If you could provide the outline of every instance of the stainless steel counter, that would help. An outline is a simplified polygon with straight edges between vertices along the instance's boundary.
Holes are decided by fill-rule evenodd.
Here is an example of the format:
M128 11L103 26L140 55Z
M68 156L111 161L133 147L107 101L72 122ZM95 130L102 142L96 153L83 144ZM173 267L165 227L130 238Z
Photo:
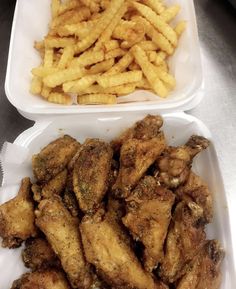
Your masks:
M213 134L227 192L231 201L236 193L236 163L236 62L236 11L224 0L195 0L197 18L199 29L199 35L201 44L202 60L205 83L205 97L198 107L188 112L199 118L206 124ZM12 17L14 10L15 1L11 0L1 0L0 7L0 65L1 69L0 76L0 114L1 118L0 125L0 146L6 140L12 142L18 134L33 124L31 121L24 119L8 101L5 96L4 87L5 74Z

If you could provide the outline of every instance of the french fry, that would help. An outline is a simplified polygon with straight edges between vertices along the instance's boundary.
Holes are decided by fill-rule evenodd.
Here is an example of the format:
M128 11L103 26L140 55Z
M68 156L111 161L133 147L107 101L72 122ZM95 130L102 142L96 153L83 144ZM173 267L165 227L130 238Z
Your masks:
M142 2L148 6L158 14L164 13L163 12L165 9L165 7L162 1L163 0L143 0Z
M164 84L163 83L159 78L155 69L154 65L150 62L149 61L147 56L144 50L142 50L138 45L134 45L136 46L132 47L131 51L133 54L136 62L138 63L142 70L145 76L149 82L154 91L161 97L166 97L168 93L168 91Z
M104 72L109 70L114 64L114 58L111 58L111 59L100 62L92 66L87 72L87 74L95 74Z
M75 44L75 39L73 38L66 38L54 37L48 36L44 38L45 47L48 48L63 48L69 46L71 46Z
M30 92L30 93L35 94L40 94L42 89L42 81L40 77L34 76L33 76L31 81Z
M99 75L99 74L95 75L87 75L78 80L74 81L67 82L63 83L63 91L65 92L76 93L80 93L84 91L89 87L95 82L96 82Z
M159 78L171 89L173 89L176 85L176 81L174 77L170 74L160 67L156 66L155 68L155 72L156 71Z
M145 19L145 18L138 16L136 18L135 16L135 21L137 21L141 23L141 24L145 26L146 32L147 34L152 40L160 49L164 51L169 55L173 54L174 50L172 45L171 44L168 40L168 39L164 37L161 33L157 32L150 22Z
M135 22L130 21L126 21L122 20L119 25L117 25L112 34L112 37L118 39L125 39L127 40L133 37L132 35L134 34L134 28L136 24Z
M50 88L45 85L43 85L41 92L41 96L43 96L43 98L48 99L49 95L51 92L51 88Z
M136 81L135 83L126 84L122 85L105 88L104 88L99 85L92 85L86 89L87 90L81 93L82 94L86 94L84 93L93 94L110 94L123 95L132 93L135 89L136 85Z
M95 46L95 50L100 50L104 43L105 43L110 39L113 32L115 28L127 10L127 5L125 4L123 4L115 15L113 19L110 23L102 33L100 37Z
M49 75L43 78L43 83L47 86L52 88L62 84L62 83L70 81L81 78L85 73L85 70L79 67L75 67L77 68L69 68L62 70L59 71Z
M87 51L82 54L78 57L73 59L71 62L70 67L83 66L85 66L92 65L92 64L100 62L104 60L104 53L101 49L100 51Z
M146 51L146 53L150 62L154 62L156 59L156 52L154 51Z
M49 48L47 48L46 50L45 48L44 59L44 67L49 68L53 66L53 55L54 53L53 49Z
M107 52L114 49L119 48L119 42L116 40L110 40L106 42L104 44L103 42L103 47L105 51L106 52Z
M136 88L148 90L151 90L152 89L149 82L148 81L144 76L139 82L135 83Z
M87 104L116 104L117 100L116 101L116 96L111 94L85 94L87 95L78 96L77 100L78 104L84 105Z
M34 76L40 77L42 78L47 76L56 72L58 72L58 68L51 67L47 67L39 66L40 67L33 68L31 71Z
M59 69L63 69L67 67L68 67L69 63L72 61L74 53L74 47L72 46L67 46L69 47L65 47L62 55L61 56L61 57L57 66Z
M81 39L87 36L89 33L94 27L98 21L99 20L88 20L90 21L85 21L74 24L66 24L62 26L58 27L57 31L58 35L62 37L66 36L70 36L74 35L78 37Z
M57 17L53 19L50 26L52 30L54 30L61 25L78 23L79 22L88 19L91 15L90 11L87 7L83 7L78 10L70 10Z
M105 10L106 9L109 7L110 1L111 0L101 0L100 3L101 8Z
M96 26L87 37L77 43L75 49L76 53L78 53L82 52L91 46L98 38L104 30L109 24L110 23L117 12L123 4L125 0L111 0L110 5L105 11L99 19L99 20Z
M158 50L158 47L154 42L146 40L147 41L143 41L139 42L139 45L143 50L148 51L153 51Z
M106 75L111 75L116 74L122 72L130 65L133 60L133 56L132 54L128 52L128 53L123 56L115 65L106 72Z
M137 70L141 70L140 66L135 62L133 61L129 66L129 70L133 71Z
M176 33L169 24L162 20L162 18L158 15L150 8L149 7L142 4L136 2L132 2L132 4L144 18L145 18L159 31L175 46L177 46L177 37Z
M60 4L60 0L52 0L51 4L51 8L52 18L54 18L59 14Z
M184 31L186 29L186 25L187 25L186 21L180 21L176 26L174 29L179 38L181 35Z
M180 10L180 6L178 5L173 5L169 7L163 11L160 15L160 16L162 19L164 21L168 23L169 22L178 14Z
M68 105L72 104L72 100L70 95L68 95L63 93L53 92L51 93L50 93L47 99L50 102L59 104Z
M60 5L59 6L58 14L60 15L66 12L67 11L77 8L81 5L80 4L78 0L68 0L66 1Z
M154 63L154 64L158 66L159 65L166 59L167 55L165 52L161 51L159 51L158 53L157 51L156 57Z
M89 8L92 13L95 13L99 12L100 8L98 3L96 1L92 0L81 0L81 3Z
M100 86L104 88L116 86L129 83L140 81L142 78L142 72L140 71L128 71L130 72L117 73L119 74L111 75L103 75L99 77L98 77L97 81Z
M105 60L108 60L112 58L120 57L124 55L125 55L126 51L120 48L116 48L116 49L111 50L106 53L105 56Z

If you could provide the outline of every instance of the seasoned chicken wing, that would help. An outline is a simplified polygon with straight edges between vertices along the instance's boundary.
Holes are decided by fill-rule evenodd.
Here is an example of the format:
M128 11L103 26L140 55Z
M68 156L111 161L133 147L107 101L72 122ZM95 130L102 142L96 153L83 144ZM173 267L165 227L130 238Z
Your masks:
M188 263L197 255L199 250L203 245L205 241L204 223L202 223L203 217L203 209L193 202L186 203L181 201L176 207L167 237L164 260L161 265L159 272L160 277L164 280L170 282L174 282L186 272Z
M193 135L184 146L174 147L168 147L158 159L157 162L157 177L159 182L169 188L176 188L187 180L190 171L193 158L200 152L205 149L209 146L209 142L206 138L199 136Z
M109 175L110 171L113 152L109 144L106 143L97 139L88 139L83 145L78 158L75 163L73 173L73 181L74 191L79 204L80 209L84 212L88 212L92 211L98 207L104 196L107 190L109 183Z
M163 120L161 116L157 115L147 115L144 119L135 123L133 127L130 128L125 131L116 139L111 142L111 144L115 152L119 151L121 147L127 140L131 139L148 140L158 135L159 131L163 124Z
M175 192L176 195L179 200L184 200L187 202L193 201L203 208L204 218L205 222L207 223L211 222L213 215L213 200L211 191L209 189L207 184L198 176L191 171L187 180L185 184L179 187Z
M19 247L23 241L30 237L36 236L37 232L34 222L35 218L34 213L34 205L30 195L31 189L31 183L29 178L24 178L21 183L21 186L17 196L5 203L0 206L0 235L3 239L2 244L3 247L14 248Z
M11 289L69 289L71 288L68 283L64 275L61 271L54 269L48 269L50 270L42 271L36 271L32 273L28 273L24 274L21 278L13 282Z
M77 151L80 145L75 139L67 135L63 136L63 137L59 138L52 142L41 150L39 154L33 155L32 160L32 164L33 172L35 177L39 183L46 183L57 175L66 168L67 165Z
M165 148L166 144L164 134L158 130L159 126L157 125L155 130L151 129L152 133L148 134L145 129L145 132L143 136L140 131L136 136L138 138L133 138L126 140L123 144L121 148L120 155L120 167L118 175L116 182L113 186L112 190L117 197L128 197L130 192L147 170L155 161Z
M46 199L41 201L36 212L36 225L40 228L47 238L54 251L58 256L62 266L73 288L86 289L90 287L93 281L89 265L87 264L83 254L83 250L79 230L79 223L77 219L73 218L64 206L62 202L58 197L53 199Z
M177 285L177 289L190 289L188 288L195 289L217 289L220 287L221 279L221 275L220 266L222 261L224 257L224 252L220 244L217 240L211 240L207 241L198 254L192 261L189 265L186 273L180 280Z
M86 259L95 266L100 276L110 285L115 288L131 288L140 289L165 288L163 284L156 283L150 274L144 271L141 265L131 249L125 240L123 234L121 234L118 224L115 224L115 218L110 219L105 214L104 210L100 209L94 216L85 216L80 224L80 228Z
M49 243L45 239L41 238L36 238L34 239L30 239L26 240L25 244L25 248L22 253L22 258L24 263L26 267L32 269L32 270L45 269L51 267L58 267L60 266L60 262L59 260L52 249Z
M127 204L127 215L122 219L124 224L129 230L135 239L142 242L145 248L144 253L144 266L147 271L152 271L163 258L163 247L171 217L171 211L175 198L172 192L160 186L154 178L150 176L145 176L139 183L126 200Z

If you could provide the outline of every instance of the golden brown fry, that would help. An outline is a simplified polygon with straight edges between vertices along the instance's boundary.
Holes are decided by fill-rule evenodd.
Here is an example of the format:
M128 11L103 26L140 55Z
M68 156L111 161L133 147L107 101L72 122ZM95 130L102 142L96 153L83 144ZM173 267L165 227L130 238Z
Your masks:
M90 212L99 207L102 200L105 195L108 187L108 179L111 167L112 154L113 154L112 150L110 146L104 142L97 139L88 139L83 145L79 154L79 156L75 164L73 174L73 181L74 191L78 201L80 209L84 212Z
M78 228L79 224L77 219L73 218L64 206L62 202L58 197L53 199L46 199L41 201L36 212L36 225L42 230L53 249L59 258L62 266L73 288L88 289L93 282L93 278L89 267L84 258L80 234Z
M53 92L54 93L49 93L47 100L50 102L58 104L69 105L73 104L72 103L72 101L71 96L63 93Z
M13 282L11 289L39 289L37 288L44 289L70 289L70 287L63 272L55 269L47 269L49 270L38 271L31 273L27 273L21 276L21 278Z
M117 103L116 96L117 95L105 93L91 93L93 94L89 94L79 95L77 98L77 103L81 105L85 105L102 104L115 104Z
M64 38L48 36L44 38L45 47L48 48L60 48L74 45L75 43L75 39L73 38L68 38L64 37Z
M80 56L73 59L70 65L72 67L81 66L85 66L90 65L95 63L100 62L104 60L104 51L100 50L97 51L89 50L80 55Z
M86 91L86 89L90 87L90 86L96 82L100 74L96 74L94 75L87 75L78 80L69 82L65 82L63 85L63 91L66 92L74 93L78 94L82 92Z
M121 56L125 55L126 51L120 48L115 48L115 49L108 51L105 55L105 60L107 60L118 57L123 57Z
M100 62L96 64L91 67L90 68L87 72L87 74L96 74L100 73L105 72L111 68L114 64L114 58L111 58L111 59Z
M169 22L177 15L180 10L180 6L177 4L175 5L173 5L164 10L160 15L163 20L168 23Z
M164 4L162 0L143 0L141 1L152 9L158 14L164 13L162 12L166 9L165 8Z
M23 241L30 237L36 236L37 232L34 222L35 217L34 214L34 205L30 195L31 189L31 184L29 178L24 178L21 183L21 186L18 193L16 197L1 205L0 206L0 235L2 238L2 247L14 248L19 247Z
M22 257L24 264L27 268L29 268L34 271L40 269L44 269L52 267L60 267L60 262L53 251L50 245L46 240L47 239L40 238L37 238L33 239L27 239L25 244L25 248L22 252Z
M64 170L71 159L78 149L79 144L76 140L66 134L65 136L61 137L52 142L45 147L37 154L32 156L32 166L34 175L37 181L41 183L45 183L56 176L59 173Z
M37 76L33 76L31 81L30 92L30 93L35 94L40 94L40 93L42 89L42 80L41 78Z
M115 86L107 88L102 88L101 86L97 85L93 85L86 89L86 93L93 94L115 94L119 96L122 95L128 94L134 92L137 82L134 83ZM81 96L77 97L80 98ZM83 92L82 94L84 94Z

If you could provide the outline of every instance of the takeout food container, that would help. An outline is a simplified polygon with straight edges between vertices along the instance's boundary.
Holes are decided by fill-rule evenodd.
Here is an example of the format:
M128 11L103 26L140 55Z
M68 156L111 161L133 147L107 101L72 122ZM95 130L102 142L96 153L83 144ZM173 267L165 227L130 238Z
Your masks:
M149 92L141 90L132 93L128 98L136 102L112 105L92 105L88 106L74 105L66 106L50 103L46 101L41 97L32 95L29 91L31 76L31 69L40 64L40 57L37 52L33 47L35 40L41 40L47 34L50 15L50 1L46 0L36 0L32 1L24 0L17 1L13 23L5 87L6 94L10 102L18 109L20 113L31 119L35 119L39 115L46 117L52 114L67 114L90 113L94 112L145 111L155 109L164 112L189 110L198 104L202 97L202 77L200 52L195 13L193 0L166 0L167 4L174 4L179 3L181 6L181 11L174 21L183 20L187 20L187 28L181 37L178 48L170 60L170 70L177 80L177 86L166 99L162 99ZM127 98L122 96L123 100L127 100Z
M145 117L146 113L138 112L132 114L122 113L115 116L103 117L100 115L94 115L89 118L89 122L85 115L75 116L65 116L46 121L38 121L34 126L27 130L17 137L13 145L16 145L26 150L25 161L17 169L14 173L16 177L11 179L8 171L8 177L3 179L3 187L0 196L0 203L12 198L18 190L21 177L26 174L32 177L31 162L31 158L32 154L36 153L43 147L56 138L64 134L68 134L82 142L88 137L97 137L109 141L118 135L125 129L129 127L135 122ZM222 266L222 284L220 289L228 289L235 288L236 281L235 276L235 265L233 255L232 240L226 194L224 188L216 154L213 141L209 148L198 155L194 160L193 170L205 180L213 193L214 201L214 217L213 222L207 226L207 239L215 238L219 240L224 248L226 253ZM188 138L193 134L198 134L212 140L211 134L202 122L195 118L184 113L163 114L164 120L164 124L163 129L169 145L179 145L185 143ZM0 279L1 289L9 289L12 281L19 277L25 270L20 256L22 248L14 250L0 248L0 266L1 270ZM7 179L12 182L9 187Z

